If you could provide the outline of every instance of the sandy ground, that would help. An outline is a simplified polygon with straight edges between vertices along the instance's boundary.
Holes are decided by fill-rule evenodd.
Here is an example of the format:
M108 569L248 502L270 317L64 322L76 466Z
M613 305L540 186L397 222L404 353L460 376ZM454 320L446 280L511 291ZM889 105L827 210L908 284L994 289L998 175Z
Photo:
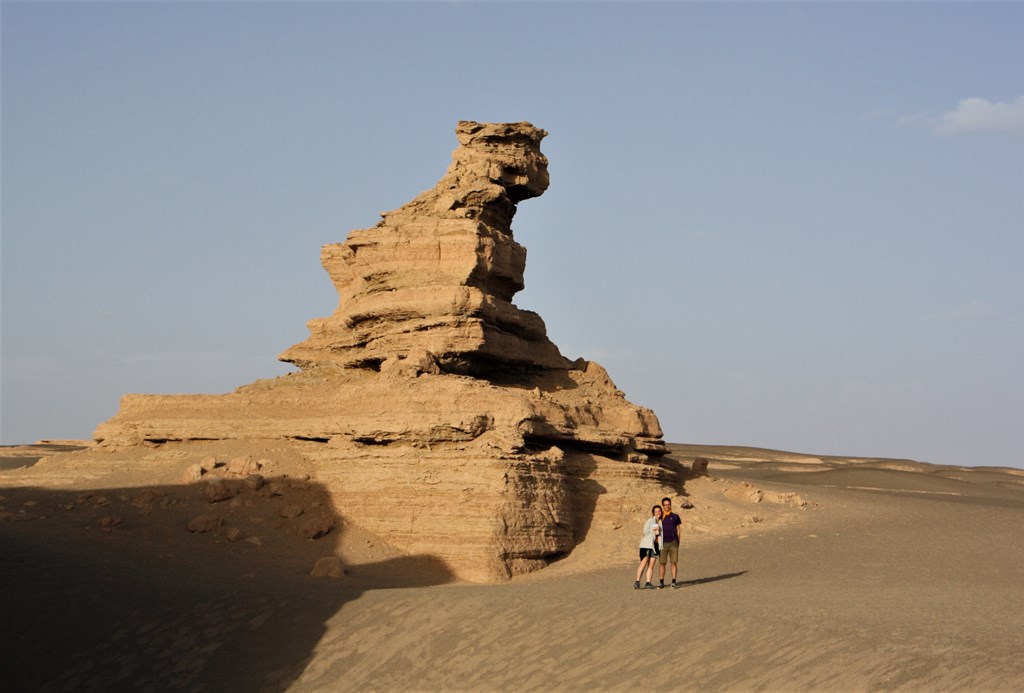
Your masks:
M281 516L283 506L298 503L310 516L331 510L322 489L299 468L277 469L275 492L248 491L222 505L242 539L229 542L223 530L197 535L182 529L209 502L178 481L179 469L98 473L36 459L65 447L0 448L0 585L2 624L0 690L364 691L369 690L627 690L631 689L813 691L907 690L1024 691L1024 472L1012 469L940 467L913 462L820 457L743 448L672 446L676 459L708 458L712 477L689 481L683 494L695 507L682 512L690 528L681 561L682 589L633 591L633 548L608 556L609 546L632 546L631 527L593 527L576 553L542 571L498 586L455 582L441 566L401 554L374 536L339 519L333 532L315 541L301 537L297 522ZM341 579L309 577L310 566L323 555L341 555L349 572ZM795 493L806 505L768 503Z

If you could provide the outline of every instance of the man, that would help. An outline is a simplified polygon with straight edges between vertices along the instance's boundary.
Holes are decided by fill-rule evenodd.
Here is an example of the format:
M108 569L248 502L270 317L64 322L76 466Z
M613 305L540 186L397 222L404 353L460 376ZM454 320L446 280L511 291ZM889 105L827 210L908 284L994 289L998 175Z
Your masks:
M661 502L663 511L662 524L662 539L663 543L659 559L659 590L665 587L664 581L666 570L666 563L671 563L671 588L678 588L677 579L677 568L680 538L679 528L682 522L679 516L672 511L671 498L665 497Z

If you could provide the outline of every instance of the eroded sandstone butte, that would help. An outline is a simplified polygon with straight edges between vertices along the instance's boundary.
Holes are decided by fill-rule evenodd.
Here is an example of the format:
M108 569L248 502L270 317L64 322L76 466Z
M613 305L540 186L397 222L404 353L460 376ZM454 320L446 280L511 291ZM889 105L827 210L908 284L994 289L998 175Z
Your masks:
M615 523L624 505L672 491L677 475L656 461L667 452L655 413L629 403L598 363L566 359L548 338L542 318L511 303L522 286L527 251L514 240L511 225L518 203L544 193L550 181L540 143L546 132L527 123L484 124L462 120L456 130L459 142L448 170L435 187L383 217L374 228L352 231L345 242L324 246L321 259L339 294L335 314L309 322L310 338L286 350L279 359L298 365L297 373L246 385L226 395L126 395L116 416L98 427L88 456L172 455L188 463L229 440L250 445L254 453L286 450L314 462L317 480L328 488L338 514L406 552L440 558L461 578L488 581L535 569L574 549L597 517Z

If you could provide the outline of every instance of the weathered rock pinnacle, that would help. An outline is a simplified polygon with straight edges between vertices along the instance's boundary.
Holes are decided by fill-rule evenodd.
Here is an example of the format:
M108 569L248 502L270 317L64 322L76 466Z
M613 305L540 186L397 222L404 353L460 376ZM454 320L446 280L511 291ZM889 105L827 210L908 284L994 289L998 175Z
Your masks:
M344 243L324 246L321 259L339 294L339 306L330 318L310 321L311 338L286 350L279 358L307 369L327 365L379 369L385 361L397 362L427 350L443 372L485 375L498 364L567 370L571 364L547 338L543 320L533 312L520 310L510 300L522 288L527 251L512 238L511 222L520 201L541 195L548 187L547 160L540 151L540 141L547 133L527 123L489 124L461 121L457 129L460 146L454 151L449 169L436 186L398 209L384 214L376 227L352 232Z

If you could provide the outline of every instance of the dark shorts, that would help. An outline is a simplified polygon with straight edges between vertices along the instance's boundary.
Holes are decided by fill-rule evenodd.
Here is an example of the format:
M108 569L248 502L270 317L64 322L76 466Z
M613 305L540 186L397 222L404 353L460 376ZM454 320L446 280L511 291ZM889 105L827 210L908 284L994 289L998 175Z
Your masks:
M639 551L639 557L641 560L648 557L653 558L657 557L659 552L654 549L646 548L641 548Z

